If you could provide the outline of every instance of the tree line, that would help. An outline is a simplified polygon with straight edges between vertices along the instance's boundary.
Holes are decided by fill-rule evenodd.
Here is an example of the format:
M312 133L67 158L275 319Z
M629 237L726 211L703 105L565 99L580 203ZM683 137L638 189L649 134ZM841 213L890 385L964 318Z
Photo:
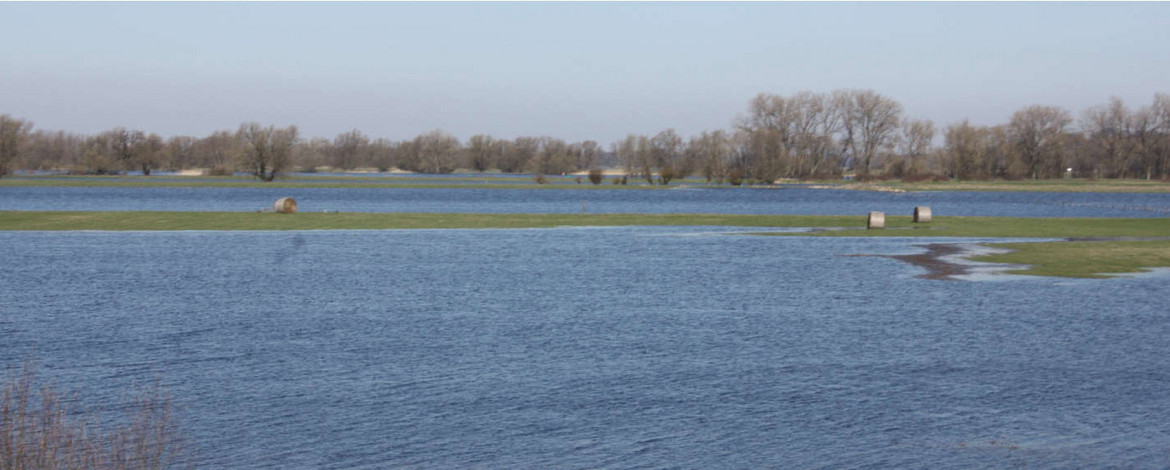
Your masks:
M789 95L761 94L750 100L745 115L734 120L732 129L707 131L685 138L669 128L654 135L632 134L606 148L594 141L571 142L548 136L505 139L476 134L464 142L440 129L401 141L370 137L355 129L332 138L302 138L296 126L280 127L245 122L234 131L220 130L203 137L175 136L164 139L157 134L119 127L93 135L35 129L27 120L0 114L0 177L15 170L62 170L83 174L113 174L136 170L148 175L157 170L205 169L207 174L228 175L240 170L268 182L288 171L395 169L425 173L449 173L459 169L513 173L556 174L618 167L626 176L664 185L677 178L698 176L715 183L772 182L781 179L836 179L848 174L861 178L944 179L1038 179L1066 177L1170 179L1170 94L1156 94L1152 103L1133 110L1117 97L1082 112L1078 120L1061 107L1034 105L1016 111L1005 125L981 126L964 120L940 130L932 121L909 118L898 101L870 90L838 90L827 93L801 92Z

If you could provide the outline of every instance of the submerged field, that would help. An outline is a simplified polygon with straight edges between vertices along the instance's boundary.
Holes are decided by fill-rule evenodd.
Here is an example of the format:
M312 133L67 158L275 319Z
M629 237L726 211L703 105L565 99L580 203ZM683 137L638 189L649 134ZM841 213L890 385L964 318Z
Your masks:
M1047 239L1093 238L1097 241L1013 244L1011 254L986 255L977 259L1030 265L1022 274L1091 277L1168 265L1165 240L1132 240L1170 237L1170 185L1159 181L1118 180L964 181L910 183L825 181L809 185L789 183L776 188L711 186L696 178L678 180L666 188L631 179L628 185L614 185L612 175L600 186L574 176L549 176L545 185L523 175L481 174L439 175L389 174L298 174L267 184L245 176L23 176L0 181L0 230L247 230L371 230L396 229L529 228L584 226L685 226L802 227L820 229L809 236L1034 238ZM275 198L294 193L305 211L292 216L260 212ZM864 215L812 215L817 214L862 214L870 210L888 211L888 229L866 232ZM940 216L929 225L912 224L907 212L915 205L933 205ZM681 191L605 191L617 189L677 189ZM534 189L576 189L601 191L526 191Z
M1164 366L1170 321L1162 307L1166 280L1162 273L1107 280L1068 279L1170 266L1170 197L1163 194L848 191L808 189L633 191L516 191L418 187L289 189L243 182L257 187L0 187L0 361L12 363L35 352L51 382L82 384L77 393L91 408L113 403L131 384L158 380L174 394L205 468L529 468L654 466L678 460L700 467L847 467L870 461L893 467L1109 467L1141 467L1164 460L1170 420ZM970 253L992 243L1015 251L979 259L1029 265L1008 282L982 282L982 270L955 282L929 280L907 257L945 247ZM284 195L297 198L301 213L261 212ZM864 212L887 210L887 229L866 231ZM917 205L934 206L933 222L915 225L907 214Z
M793 468L880 466L966 468L1032 466L1046 468L1150 467L1165 461L1170 415L1165 351L1170 347L1170 319L1164 307L1166 276L1154 275L1122 280L1085 280L1032 277L1003 282L949 282L918 279L919 268L894 260L850 254L893 255L921 251L920 243L988 242L979 238L815 237L744 236L742 228L657 226L530 229L223 231L0 231L0 362L12 364L32 353L45 365L44 380L73 386L86 407L109 407L133 384L159 380L173 395L205 468L520 468L653 467L676 460L698 467Z
M914 224L910 216L888 216L886 230L864 230L865 216L744 215L694 214L539 214L311 213L286 214L231 212L152 212L118 211L102 212L0 211L0 230L29 231L65 231L88 230L121 231L230 230L254 231L313 230L455 229L646 226L804 227L823 230L798 234L805 236L842 237L1023 238L1103 239L1094 241L1014 244L1005 246L1015 250L1012 254L983 256L980 260L1031 265L1020 274L1078 277L1096 277L1104 273L1136 272L1149 267L1170 266L1170 242L1158 239L1170 237L1170 218L1120 219L1116 218L941 217L928 224ZM763 233L762 235L790 236L794 233Z
M974 237L1020 237L1043 238L1094 237L1155 237L1170 236L1170 218L1041 218L1019 217L937 217L930 224L915 224L910 216L887 215L885 230L865 230L866 216L852 216L713 214L515 214L451 213L309 213L283 214L255 212L55 211L0 211L0 230L308 230L462 228L535 228L565 226L630 226L641 225L841 228L858 230L818 232L819 236Z

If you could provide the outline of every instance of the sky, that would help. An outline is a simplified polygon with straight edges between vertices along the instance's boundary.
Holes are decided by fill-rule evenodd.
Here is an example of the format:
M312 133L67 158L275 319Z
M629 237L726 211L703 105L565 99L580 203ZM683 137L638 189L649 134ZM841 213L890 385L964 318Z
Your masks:
M505 138L543 135L610 144L631 133L652 134L671 127L684 136L731 127L755 95L868 88L901 102L907 117L933 120L941 127L967 118L977 124L1004 124L1017 109L1034 104L1061 106L1076 115L1117 95L1133 108L1151 104L1155 93L1170 93L1170 3L253 3L0 3L0 113L28 119L39 129L94 133L118 126L171 135L202 136L246 122L298 126L304 136L331 137L355 128L374 138L402 140L439 128L465 140L476 133Z

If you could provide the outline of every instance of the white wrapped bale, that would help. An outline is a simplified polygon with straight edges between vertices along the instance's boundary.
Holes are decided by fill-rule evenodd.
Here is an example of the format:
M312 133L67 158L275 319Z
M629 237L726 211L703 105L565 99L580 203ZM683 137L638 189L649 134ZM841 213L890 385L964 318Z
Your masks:
M867 224L867 229L883 229L885 225L885 213L878 211L873 211L869 213Z
M284 197L277 200L274 204L274 211L277 213L289 213L289 214L297 212L297 203L293 198L289 197Z
M928 206L918 206L914 208L913 219L914 223L927 223L931 222L932 217L931 208Z

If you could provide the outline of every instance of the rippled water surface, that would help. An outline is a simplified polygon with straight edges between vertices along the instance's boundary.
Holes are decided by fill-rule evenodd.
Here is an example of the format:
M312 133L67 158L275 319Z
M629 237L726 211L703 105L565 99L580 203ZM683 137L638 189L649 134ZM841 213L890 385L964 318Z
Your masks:
M774 189L752 188L683 188L668 190L550 190L363 188L174 188L58 187L0 187L0 210L64 210L253 211L268 208L279 197L294 196L302 211L385 212L538 213L581 213L583 206L590 213L714 213L737 214L817 214L836 215L865 214L873 210L909 215L916 205L930 205L936 215L1055 217L1164 217L1170 215L1170 194L1062 193L1024 192L929 192L901 193L814 189L790 187Z
M157 375L173 393L207 468L437 468L714 467L1147 467L1170 467L1170 324L1165 275L1106 280L1031 279L1004 283L918 280L919 269L890 259L842 255L911 253L920 250L912 239L772 237L723 234L733 229L680 227L511 230L75 233L0 232L0 358L6 365L35 354L45 375L99 405L115 402L125 388Z

